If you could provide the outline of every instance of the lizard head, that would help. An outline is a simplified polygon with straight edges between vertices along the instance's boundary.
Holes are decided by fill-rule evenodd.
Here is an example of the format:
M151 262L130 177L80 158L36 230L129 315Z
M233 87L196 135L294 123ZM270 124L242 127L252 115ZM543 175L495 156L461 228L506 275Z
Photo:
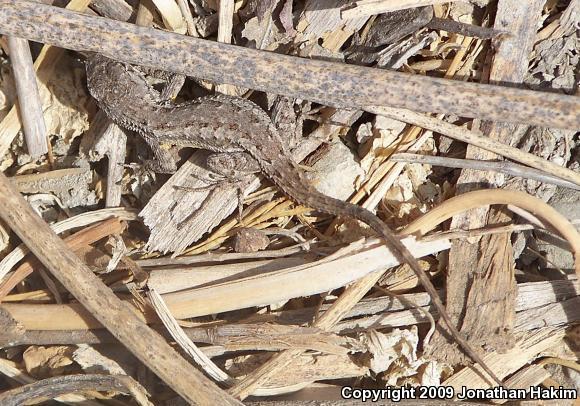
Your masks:
M154 95L143 74L131 65L115 61L99 54L93 54L88 58L86 63L87 79L87 86L90 93L97 101L101 107L106 106L110 108L121 107L133 103L135 99L154 99Z

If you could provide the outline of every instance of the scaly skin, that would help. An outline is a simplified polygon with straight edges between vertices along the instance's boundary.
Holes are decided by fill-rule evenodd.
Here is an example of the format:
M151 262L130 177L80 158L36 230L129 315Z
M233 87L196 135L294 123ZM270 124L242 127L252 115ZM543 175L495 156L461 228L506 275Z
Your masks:
M284 193L297 202L321 212L357 219L367 224L384 239L399 261L408 263L428 293L453 337L471 358L481 366L499 385L503 384L461 335L455 327L429 278L412 255L388 226L375 215L366 209L322 194L310 185L303 170L294 162L281 137L268 116L261 108L246 99L219 95L200 98L188 103L173 105L161 100L158 92L148 85L142 73L132 66L117 62L98 54L90 57L87 63L87 77L89 90L100 106L114 122L125 128L136 131L149 141L153 140L152 149L159 143L171 143L179 146L200 148L218 152L245 152L253 158L262 170ZM161 167L174 168L174 162L161 162Z

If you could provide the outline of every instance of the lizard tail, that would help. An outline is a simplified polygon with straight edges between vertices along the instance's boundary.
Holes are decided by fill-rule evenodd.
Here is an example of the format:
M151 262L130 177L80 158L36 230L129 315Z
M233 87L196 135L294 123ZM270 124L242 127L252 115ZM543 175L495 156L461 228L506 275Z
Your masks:
M383 238L397 259L402 263L406 263L410 266L421 283L430 296L440 316L445 322L448 329L460 346L472 360L478 364L498 385L503 386L502 382L468 343L457 329L448 314L433 284L418 262L392 230L380 219L373 213L357 205L332 198L321 193L303 181L279 181L275 175L271 177L281 188L287 194L296 202L319 211L338 216L354 218L363 222L372 228L379 236ZM293 173L289 171L285 173Z

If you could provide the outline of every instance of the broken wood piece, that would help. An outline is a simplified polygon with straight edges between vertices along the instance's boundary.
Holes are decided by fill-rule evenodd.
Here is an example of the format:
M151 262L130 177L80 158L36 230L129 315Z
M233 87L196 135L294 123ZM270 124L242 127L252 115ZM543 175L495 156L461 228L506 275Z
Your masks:
M500 351L508 349L514 344L513 330L515 322L515 300L516 296L515 263L510 232L480 237L476 241L455 240L449 253L449 264L446 302L450 313L463 334L475 345ZM528 68L530 54L534 43L544 0L535 0L524 3L512 0L499 0L493 27L499 31L506 31L509 35L495 41L495 50L489 76L489 83L508 83L513 85L522 83ZM482 207L478 210L464 211L453 218L451 227L465 229L478 228L488 223L492 224L508 222L512 219L500 209ZM463 170L458 181L458 194L467 194L483 183L490 188L502 187L502 177L499 173ZM483 134L490 140L498 141L505 145L513 145L517 143L515 125L502 122L493 122L484 124ZM452 349L454 344L447 344L448 340L440 333L434 337L433 354L444 353L447 360L454 362L461 360L462 356ZM467 158L484 160L497 159L494 154L469 144L466 154ZM540 205L547 211L554 210L539 199L520 193L517 206L525 199L531 204L525 210L532 211ZM488 191L489 194L506 195L519 192L501 189ZM580 238L571 223L567 228L580 245ZM577 252L576 272L580 276L580 251Z
M219 17L217 41L226 44L230 44L232 40L234 13L234 7L235 3L234 0L219 0L219 9L218 11ZM236 95L237 91L234 86L225 84L216 85L216 90L221 93L228 95Z
M216 183L210 179L211 173L204 166L208 151L196 151L178 170L155 194L139 214L145 224L151 231L147 245L147 249L153 251L172 252L176 255L180 254L193 242L218 225L238 207L239 185L235 185L229 182ZM242 189L244 195L257 189L259 183L256 176L252 175L248 177L247 186Z
M210 405L216 402L226 405L239 404L188 363L160 336L152 330L123 303L73 254L64 243L32 209L4 175L0 173L0 199L4 209L0 212L0 216L19 236L36 256L63 285L71 293L122 343L138 358L179 394L190 402Z
M99 161L106 157L107 159L107 169L105 199L105 207L118 207L121 203L121 199L123 191L123 176L125 172L125 162L127 150L127 136L123 130L112 122L99 110L88 131L81 141L81 153L91 162Z
M137 214L133 211L122 208L114 208L110 209L104 209L83 213L50 225L55 233L59 234L65 231L75 228L88 226L97 222L106 220L114 216L120 220L130 221L137 219ZM0 261L0 283L9 271L21 260L22 260L29 251L23 243L17 247Z
M486 354L484 358L487 363L493 366L500 376L504 377L518 370L536 357L540 353L546 349L552 347L562 340L565 334L565 329L562 327L549 327L536 330L518 333L514 347L502 354L495 352ZM479 367L470 366L463 369L446 380L443 384L454 387L456 391L461 391L461 387L474 388L489 388L488 383L483 380L479 375Z
M107 180L105 202L105 207L116 207L121 204L122 186L121 182L124 170L124 166L126 155L127 141L127 137L124 131L110 120L106 119L106 127L104 130L103 139L109 140L108 155L108 161Z
M93 181L93 171L88 167L57 169L56 170L12 177L10 179L16 186L21 193L34 194L41 193L52 193L58 198L62 207L67 208L96 204L98 199L96 194L92 187Z
M126 228L126 224L117 218L113 218L86 228L64 239L64 241L72 251L77 251L83 247L112 234L119 234ZM31 259L22 263L6 281L0 285L0 300L10 293L9 292L34 271L35 268L41 266L37 259Z
M18 97L18 111L22 124L23 130L28 152L34 160L48 152L48 135L46 129L40 97L36 80L36 76L30 51L29 45L27 40L9 36L8 43L10 54L10 59Z
M228 83L317 102L331 106L363 108L370 105L390 105L422 111L452 113L460 116L574 129L580 127L580 100L576 97L496 86L448 80L317 60L311 60L217 43L105 19L87 16L54 7L28 1L2 0L0 4L0 32L76 50L99 52L128 63L133 63L222 83ZM271 66L276 66L277 72L271 72ZM251 74L245 69L252 65ZM45 15L53 16L47 21ZM215 70L217 64L223 69Z

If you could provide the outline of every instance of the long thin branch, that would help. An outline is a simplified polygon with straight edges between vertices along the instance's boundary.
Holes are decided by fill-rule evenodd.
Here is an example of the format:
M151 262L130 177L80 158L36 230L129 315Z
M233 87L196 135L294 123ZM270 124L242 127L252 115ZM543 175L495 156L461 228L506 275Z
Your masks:
M496 161L465 159L461 159L446 157L407 153L396 153L388 159L396 162L419 163L454 168L472 169L486 171L495 171L519 177L536 180L541 182L548 183L576 190L580 190L580 185L564 180L543 171L506 161Z
M147 399L145 389L130 377L121 375L85 374L79 375L69 375L49 378L32 383L4 392L0 396L0 404L7 406L14 406L37 403L43 398L53 399L66 394L78 392L91 391L116 391L124 393L131 393L140 405L153 405Z
M405 109L401 109L386 107L369 107L367 111L411 124L440 133L453 139L471 144L483 149L542 171L559 177L575 184L580 185L580 174L567 168L559 166L552 162L532 154L477 133L456 125L448 123L433 117Z
M66 245L34 211L13 186L5 175L0 174L0 204L3 208L0 212L0 216L6 223L27 245L31 251L77 300L141 361L160 377L165 382L189 402L207 405L216 404L239 404L219 388L178 354L160 335L151 329L132 311L128 305L120 301Z
M0 0L0 32L75 50L98 52L115 59L183 74L221 83L227 83L313 101L332 106L364 108L371 105L394 106L426 112L452 113L460 116L551 127L576 129L580 127L580 101L577 97L498 86L468 83L324 61L300 58L209 41L97 17L88 16L51 6L23 0Z

